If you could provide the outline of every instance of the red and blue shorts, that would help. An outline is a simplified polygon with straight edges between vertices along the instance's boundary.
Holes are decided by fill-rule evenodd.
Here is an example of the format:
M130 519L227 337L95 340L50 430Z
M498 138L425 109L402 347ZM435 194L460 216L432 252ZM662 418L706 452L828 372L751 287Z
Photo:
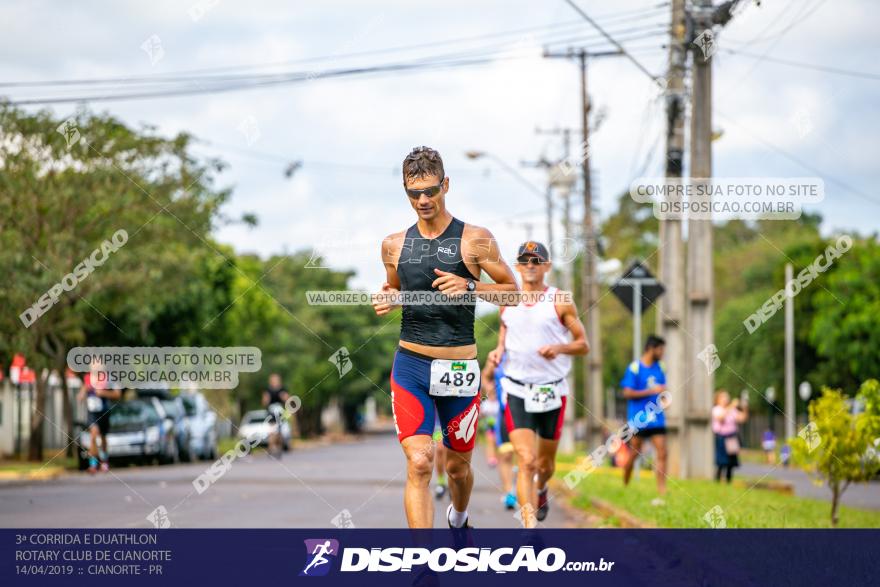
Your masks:
M432 358L401 347L397 349L394 359L391 376L392 406L399 441L415 435L432 435L435 428L435 414L439 421L444 445L453 451L462 452L471 451L475 446L480 400L479 392L472 397L430 396L429 392Z

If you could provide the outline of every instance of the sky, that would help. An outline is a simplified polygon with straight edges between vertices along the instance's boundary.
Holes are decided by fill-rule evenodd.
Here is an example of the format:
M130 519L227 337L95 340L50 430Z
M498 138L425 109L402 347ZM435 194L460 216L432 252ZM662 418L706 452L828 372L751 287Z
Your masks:
M133 126L149 124L168 137L185 130L200 139L196 153L223 158L230 165L217 182L235 189L223 213L231 218L254 212L260 220L257 229L234 223L217 228L216 237L241 252L261 255L317 249L332 268L356 270L353 286L374 289L385 279L379 255L381 238L416 221L401 186L399 164L413 145L430 145L441 152L451 184L446 204L457 218L490 228L508 259L528 236L545 240L544 171L520 163L561 155L561 139L535 130L580 126L579 70L573 60L543 58L543 46L557 51L586 42L593 51L611 47L562 0L448 0L439 4L400 0L303 2L210 0L50 3L1 1L0 82L11 82L175 74L209 68L279 64L259 70L310 72L310 81L232 92L95 103L90 108L114 114ZM721 177L822 177L826 183L825 200L806 209L824 216L823 231L875 232L880 208L877 157L880 126L877 116L880 1L866 0L747 0L739 14L718 36L714 67L714 175ZM594 117L591 150L595 207L606 217L635 177L663 172L663 103L648 76L624 57L591 58L588 77ZM669 7L659 0L580 0L577 4L617 38L651 73L665 74ZM321 76L329 70L412 60L440 54L470 55L491 50L498 59L476 66L338 79ZM11 100L82 93L66 88L0 87ZM870 73L874 79L839 75L776 63L776 59ZM62 118L76 112L76 103L49 106ZM291 179L284 178L285 161L303 161ZM528 187L497 162L512 167L535 188ZM471 149L492 155L474 161L464 155ZM575 197L572 212L576 220L582 213ZM557 207L555 233L562 234Z

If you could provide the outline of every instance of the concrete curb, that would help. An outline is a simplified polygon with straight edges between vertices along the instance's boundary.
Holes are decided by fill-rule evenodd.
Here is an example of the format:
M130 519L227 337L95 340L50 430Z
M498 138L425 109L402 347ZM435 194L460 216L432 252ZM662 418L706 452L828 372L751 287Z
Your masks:
M599 518L606 521L613 517L617 520L620 526L624 528L657 528L654 524L644 521L630 513L630 512L599 498L593 497L588 498L592 507L599 515L593 515L570 503L571 500L575 495L574 491L570 490L565 483L560 481L557 477L549 481L555 492L564 497L567 507L571 510L577 511L593 522L587 527L596 527L595 518Z
M62 467L47 467L33 470L13 471L6 471L0 470L0 484L20 482L21 481L45 481L55 479L63 475L66 470Z
M599 498L591 497L590 501L593 508L600 512L605 519L613 517L617 519L621 527L626 528L656 528L657 526L651 523L644 521L627 511Z

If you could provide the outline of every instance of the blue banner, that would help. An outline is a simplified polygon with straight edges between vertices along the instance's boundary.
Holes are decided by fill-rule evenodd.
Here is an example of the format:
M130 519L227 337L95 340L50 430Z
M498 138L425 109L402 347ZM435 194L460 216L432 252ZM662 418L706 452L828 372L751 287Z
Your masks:
M104 529L86 530L4 529L0 531L0 584L17 586L180 585L206 587L271 583L281 585L470 585L541 586L544 581L552 582L553 587L595 585L686 585L849 586L877 584L880 567L875 551L880 541L880 530L509 530L429 531L348 529L232 530L170 529L156 530Z

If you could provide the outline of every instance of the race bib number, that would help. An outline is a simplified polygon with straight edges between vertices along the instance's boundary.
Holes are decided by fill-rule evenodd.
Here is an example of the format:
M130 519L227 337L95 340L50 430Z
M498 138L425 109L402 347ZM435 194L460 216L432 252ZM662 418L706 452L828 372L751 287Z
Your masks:
M480 370L477 359L465 360L456 360L434 359L431 364L429 395L437 396L471 397L478 394L480 382Z
M542 385L534 385L527 392L525 396L525 408L528 413L542 413L551 411L562 407L562 399L561 390L559 384L544 384Z
M90 412L101 412L104 408L103 399L96 395L88 395L86 400L87 410Z

